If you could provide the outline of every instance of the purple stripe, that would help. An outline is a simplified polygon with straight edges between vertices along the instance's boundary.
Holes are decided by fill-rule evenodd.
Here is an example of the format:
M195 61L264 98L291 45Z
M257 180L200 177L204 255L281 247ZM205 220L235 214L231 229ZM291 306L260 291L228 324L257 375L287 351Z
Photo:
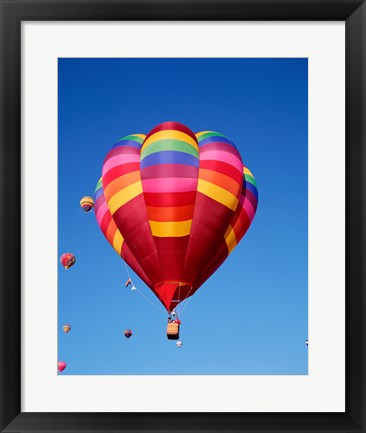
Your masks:
M135 147L133 148L141 149L142 146L143 145L138 142L130 140L123 140L116 143L112 146L112 149L119 147L126 146Z
M178 178L182 177L187 178L198 178L198 168L191 166L179 164L164 164L162 165L156 165L145 168L141 170L141 179L164 178Z
M157 152L149 155L142 160L140 164L141 169L152 166L160 164L178 164L191 166L195 167L199 167L199 160L195 157L189 154L183 152L175 151L160 151L162 152Z
M101 187L95 192L94 197L94 198L95 203L99 198L102 195L104 195L104 191L102 187Z
M254 195L249 191L247 189L244 201L249 201L252 205L255 210L257 207L258 201Z
M256 187L252 184L249 182L247 180L245 186L246 190L250 191L255 197L257 200L258 198L258 191Z
M122 147L117 147L113 149L110 150L107 155L105 160L107 160L109 158L117 155L126 154L140 155L140 149L137 149L133 147L129 146L123 147L125 146L120 146Z
M228 145L228 144L217 141L205 145L202 149L200 146L200 152L204 152L214 150L219 150L227 152L237 156L240 157L240 155L238 151L235 147Z
M212 142L221 142L226 143L236 148L235 144L230 140L224 137L220 136L210 136L212 137L208 137L200 141L199 142L199 147L204 146Z

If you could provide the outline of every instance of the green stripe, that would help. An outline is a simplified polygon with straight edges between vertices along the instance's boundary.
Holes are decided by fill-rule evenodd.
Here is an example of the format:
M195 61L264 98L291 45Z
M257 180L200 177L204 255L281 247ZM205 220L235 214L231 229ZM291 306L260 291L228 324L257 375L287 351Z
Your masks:
M250 183L257 187L257 185L255 179L251 176L247 174L245 174L245 180Z
M223 137L229 140L230 139L226 136L222 134L217 132L212 131L207 133L206 133L197 138L199 142L204 139L210 137L214 136L218 136Z
M137 142L141 144L143 143L144 139L134 135L130 135L126 136L118 140L118 142L121 141L125 140L129 140Z
M95 192L102 187L102 179L100 179L97 184L95 190Z
M185 152L198 158L199 157L198 152L193 146L183 141L174 139L165 139L154 142L146 148L141 154L141 161L147 156L151 154L156 152L168 150Z

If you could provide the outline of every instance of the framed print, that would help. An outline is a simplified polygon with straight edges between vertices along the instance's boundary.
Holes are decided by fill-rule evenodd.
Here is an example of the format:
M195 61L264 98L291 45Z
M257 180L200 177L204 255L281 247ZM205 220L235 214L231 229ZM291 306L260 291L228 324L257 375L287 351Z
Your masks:
M2 49L1 112L1 257L2 293L1 431L206 431L288 431L364 431L364 304L363 299L364 115L365 5L363 1L276 2L131 2L73 1L17 2L4 0L1 4Z

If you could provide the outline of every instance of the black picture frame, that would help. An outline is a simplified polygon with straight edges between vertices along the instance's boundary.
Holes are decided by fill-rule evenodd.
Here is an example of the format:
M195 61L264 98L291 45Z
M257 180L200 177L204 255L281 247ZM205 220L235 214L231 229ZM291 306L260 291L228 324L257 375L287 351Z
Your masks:
M74 0L0 0L1 26L1 66L0 161L1 165L0 230L1 247L0 256L1 299L0 304L0 432L181 432L317 432L365 432L365 394L366 390L365 357L366 344L365 289L365 133L365 42L366 8L365 1L355 0L183 0ZM346 413L21 413L21 168L21 21L34 21L135 20L243 20L345 21L346 31L346 334Z

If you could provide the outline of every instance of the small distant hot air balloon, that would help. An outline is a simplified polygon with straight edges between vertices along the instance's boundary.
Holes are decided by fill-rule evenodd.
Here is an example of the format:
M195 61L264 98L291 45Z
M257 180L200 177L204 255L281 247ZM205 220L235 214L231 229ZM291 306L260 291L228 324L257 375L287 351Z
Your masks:
M182 346L182 342L180 341L179 340L176 344L178 348L181 348Z
M63 331L66 333L68 333L71 329L71 325L67 324L66 323L63 327Z
M71 253L65 253L61 255L60 260L61 264L65 267L66 270L72 266L73 266L76 261L76 257Z
M93 209L94 205L94 200L93 198L89 196L84 196L80 201L80 205L84 212L86 213Z
M127 328L124 332L124 334L126 338L130 338L132 335L132 330L128 329Z
M58 372L61 372L59 373L63 372L63 369L64 371L67 365L65 362L61 361L60 362L59 361L57 365L58 369Z

